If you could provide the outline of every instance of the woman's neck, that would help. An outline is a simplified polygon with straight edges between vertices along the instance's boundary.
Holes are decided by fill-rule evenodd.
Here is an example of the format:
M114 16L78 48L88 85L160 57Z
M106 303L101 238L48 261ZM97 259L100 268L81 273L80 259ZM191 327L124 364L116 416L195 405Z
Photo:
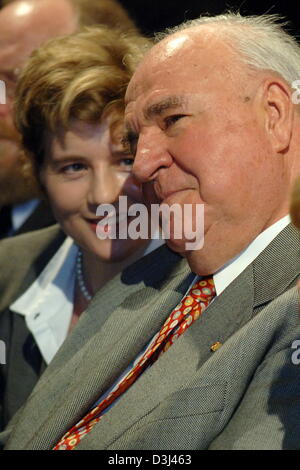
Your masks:
M132 255L124 260L119 262L105 262L96 257L94 253L87 252L83 250L82 261L82 267L84 280L87 287L92 296L102 287L110 280L123 270L128 266L133 263L141 257L145 251L148 245L144 245Z
M97 291L116 275L143 255L143 254L146 249L147 245L121 262L115 263L102 261L93 254L82 250L82 256L81 260L82 266L82 273L85 286L92 297L96 294ZM69 332L73 329L79 319L80 315L87 309L89 302L85 297L82 292L79 285L78 279L76 279L75 286L73 308L73 312L69 330Z

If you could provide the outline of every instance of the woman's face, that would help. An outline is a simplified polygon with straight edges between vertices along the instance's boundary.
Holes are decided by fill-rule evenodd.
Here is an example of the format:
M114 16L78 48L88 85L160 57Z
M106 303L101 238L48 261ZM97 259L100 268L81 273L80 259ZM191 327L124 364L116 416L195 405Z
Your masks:
M118 201L120 195L127 196L127 206L142 202L141 188L131 174L133 158L124 152L121 142L121 127L113 142L110 131L109 121L105 120L100 124L90 124L74 120L67 131L50 139L49 148L41 170L41 181L50 200L55 216L65 233L72 237L81 248L93 253L104 261L122 261L144 245L147 244L147 240L117 239L99 239L96 234L97 223L104 217L96 217L96 210L100 204L113 204L118 215L116 228L118 233L119 224L124 214L119 214ZM102 229L108 233L109 229L107 226Z

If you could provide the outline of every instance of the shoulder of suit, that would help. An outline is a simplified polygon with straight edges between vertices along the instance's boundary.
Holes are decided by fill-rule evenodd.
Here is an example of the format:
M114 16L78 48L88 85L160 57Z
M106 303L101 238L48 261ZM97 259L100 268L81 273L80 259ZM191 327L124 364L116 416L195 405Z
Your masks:
M296 335L300 341L300 313L299 290L297 286L293 285L291 287L268 303L265 307L261 309L259 313L252 318L243 328L246 337L250 336L252 332L256 332L258 338L269 337L269 342L272 346L273 349L283 349L287 338L291 338Z
M55 252L64 240L65 236L58 225L56 225L43 229L30 232L5 239L0 241L0 264L1 268L0 273L0 286L2 281L9 278L11 273L16 272L16 270L24 268L32 263L44 252L49 250Z
M62 232L58 224L56 224L49 227L29 232L11 237L5 238L0 241L0 250L1 252L9 247L19 247L29 245L34 242L40 244L47 243L52 240L53 240L62 233Z
M278 328L281 334L285 334L285 330L286 331L297 328L300 333L300 298L299 294L300 292L298 286L293 285L267 305L262 313L269 324L273 322L278 325Z

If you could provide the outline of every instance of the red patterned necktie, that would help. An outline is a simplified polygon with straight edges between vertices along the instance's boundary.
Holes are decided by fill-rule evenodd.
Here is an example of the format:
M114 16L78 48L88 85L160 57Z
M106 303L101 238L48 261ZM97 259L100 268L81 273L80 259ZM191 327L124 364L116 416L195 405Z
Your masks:
M159 332L153 339L147 349L138 362L134 367L116 387L110 392L108 396L97 405L64 435L53 450L72 450L77 446L84 436L90 432L95 424L101 419L103 411L109 406L131 386L148 366L154 363L161 354L168 350L173 343L193 322L199 318L215 295L215 290L213 278L205 278L198 281L194 284L180 303L175 308L167 319Z

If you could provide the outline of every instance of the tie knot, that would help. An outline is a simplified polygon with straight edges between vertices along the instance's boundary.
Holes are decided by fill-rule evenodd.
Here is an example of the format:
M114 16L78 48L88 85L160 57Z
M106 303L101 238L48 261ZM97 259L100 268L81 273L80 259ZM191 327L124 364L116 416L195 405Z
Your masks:
M216 295L216 292L213 278L212 276L200 279L196 282L194 284L191 288L188 294L189 295L195 299L199 301L203 301L208 302Z

